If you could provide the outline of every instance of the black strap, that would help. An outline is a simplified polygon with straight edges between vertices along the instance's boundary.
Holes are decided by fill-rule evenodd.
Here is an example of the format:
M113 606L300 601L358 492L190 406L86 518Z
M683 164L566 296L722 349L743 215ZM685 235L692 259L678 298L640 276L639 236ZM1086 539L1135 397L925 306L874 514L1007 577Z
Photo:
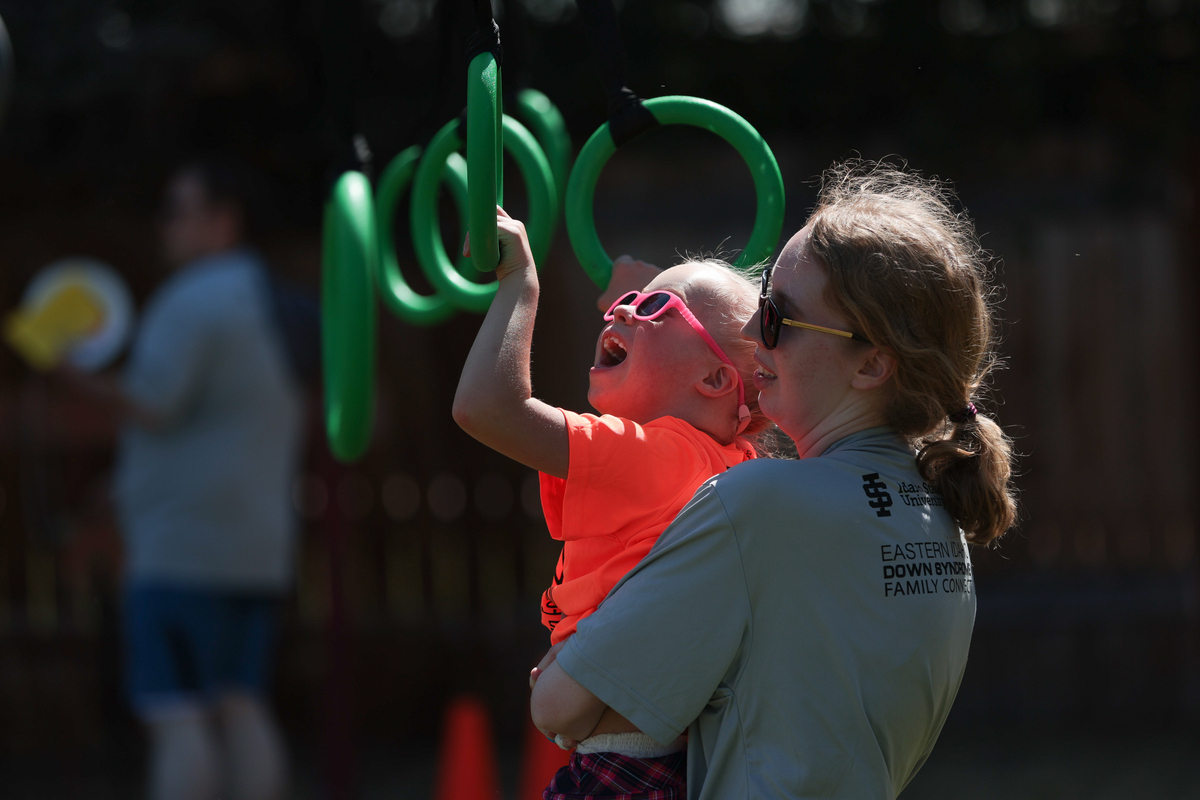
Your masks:
M504 98L506 107L515 108L517 96L521 90L531 86L530 64L529 54L533 48L528 13L524 5L530 0L506 0L504 7L505 34L504 63Z
M577 0L582 22L594 63L598 70L605 89L611 99L620 93L625 87L623 71L623 49L614 6L610 0Z
M6 111L11 96L14 70L13 56L10 39L3 18L0 18L0 129L3 125Z
M625 87L621 87L620 95L609 99L609 129L614 143L617 148L654 128L658 127L660 123L633 92Z
M332 127L336 151L328 181L330 187L346 170L360 170L370 176L371 154L364 137L356 131L355 116L355 83L358 72L360 46L359 35L361 0L325 0L322 9L322 32L323 70L325 79L327 116Z
M469 37L466 49L466 60L468 64L478 55L485 52L491 52L498 65L503 66L503 50L499 35L499 27L492 16L490 0L475 0L475 11L476 31Z
M614 143L618 147L659 125L652 113L645 108L640 98L626 86L623 71L623 49L614 5L611 0L576 0L591 53L608 97L609 126Z

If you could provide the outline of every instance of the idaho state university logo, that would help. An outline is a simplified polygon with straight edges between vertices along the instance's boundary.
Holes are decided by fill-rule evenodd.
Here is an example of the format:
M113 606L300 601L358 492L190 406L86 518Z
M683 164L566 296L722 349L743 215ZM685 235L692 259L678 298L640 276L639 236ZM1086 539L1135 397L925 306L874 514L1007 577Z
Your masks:
M868 505L875 510L878 517L888 517L892 513L887 509L893 505L893 501L887 489L887 484L879 480L879 473L872 473L863 476L863 490L869 499Z

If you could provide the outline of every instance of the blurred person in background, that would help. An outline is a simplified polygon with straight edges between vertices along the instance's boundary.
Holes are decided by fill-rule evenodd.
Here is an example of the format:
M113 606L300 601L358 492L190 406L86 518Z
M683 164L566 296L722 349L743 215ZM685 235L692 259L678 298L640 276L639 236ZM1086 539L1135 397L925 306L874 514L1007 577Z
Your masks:
M66 381L122 412L124 419L117 464L116 501L126 550L125 617L128 686L134 710L151 736L148 796L153 800L267 800L284 794L287 770L284 745L265 698L280 601L292 578L296 526L289 497L301 451L304 396L290 357L286 323L280 323L275 285L261 256L246 244L259 200L253 175L237 165L208 160L183 166L168 183L161 211L162 253L172 273L147 304L123 380L66 372Z

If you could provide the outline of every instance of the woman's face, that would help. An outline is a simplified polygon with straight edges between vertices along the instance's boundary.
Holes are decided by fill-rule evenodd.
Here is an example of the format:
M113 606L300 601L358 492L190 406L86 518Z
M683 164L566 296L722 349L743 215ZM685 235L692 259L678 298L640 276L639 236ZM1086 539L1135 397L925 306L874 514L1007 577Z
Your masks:
M864 410L864 399L851 385L862 364L863 346L842 337L801 328L783 326L775 350L765 349L760 334L760 311L742 329L742 336L757 342L755 360L759 367L754 376L762 411L795 441L802 456L813 445ZM826 304L824 297L827 281L825 269L815 260L808 247L809 228L805 227L788 242L775 265L770 291L775 304L785 318L846 331L848 324Z

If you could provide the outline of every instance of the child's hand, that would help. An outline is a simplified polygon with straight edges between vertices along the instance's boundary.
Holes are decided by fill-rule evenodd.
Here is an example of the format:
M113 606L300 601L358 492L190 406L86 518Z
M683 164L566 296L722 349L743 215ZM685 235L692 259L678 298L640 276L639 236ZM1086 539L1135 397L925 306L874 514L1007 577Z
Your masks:
M498 279L502 279L510 274L534 267L534 263L525 227L521 221L511 218L501 207L497 205L497 226L499 243L500 261L495 270ZM468 232L463 249L463 256L470 256L470 241Z
M607 290L596 300L600 311L606 312L617 299L631 291L640 291L654 279L662 270L654 265L624 255L613 261L612 273Z

